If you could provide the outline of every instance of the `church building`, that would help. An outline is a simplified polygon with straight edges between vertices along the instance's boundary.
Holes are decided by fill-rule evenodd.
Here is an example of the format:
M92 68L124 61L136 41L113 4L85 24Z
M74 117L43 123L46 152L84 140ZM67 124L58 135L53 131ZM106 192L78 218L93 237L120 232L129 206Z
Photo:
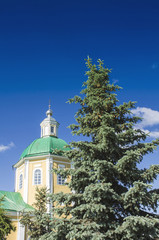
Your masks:
M21 211L29 211L33 210L32 205L35 201L35 197L36 187L42 187L46 186L50 193L65 192L65 193L70 192L68 188L64 183L64 179L59 175L52 173L52 168L70 168L71 164L69 160L65 157L60 155L54 154L54 150L61 150L65 151L69 150L66 142L58 137L58 130L59 124L52 116L52 111L49 104L49 108L46 114L46 118L40 123L41 129L41 137L33 141L23 152L20 157L19 161L14 165L15 171L15 192L10 192L0 191L0 197L4 195L4 202L3 206L12 220L14 225L16 226L16 232L10 232L12 233L5 238L8 240L26 240L30 239L26 235L26 231L24 226L22 226L19 220ZM50 211L50 207L48 204L48 211Z

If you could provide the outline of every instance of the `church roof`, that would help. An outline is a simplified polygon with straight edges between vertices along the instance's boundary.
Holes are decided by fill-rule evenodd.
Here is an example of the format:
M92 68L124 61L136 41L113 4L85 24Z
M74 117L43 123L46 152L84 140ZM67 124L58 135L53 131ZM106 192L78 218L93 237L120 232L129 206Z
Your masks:
M0 191L0 198L4 197L2 203L2 208L3 208L8 211L14 211L18 212L23 211L33 211L34 208L24 202L22 197L20 193L16 192Z
M49 154L53 154L53 150L55 150L55 149L64 151L71 150L67 147L67 143L63 140L55 136L49 136L45 137L39 138L33 141L23 152L20 157L20 159L27 157L38 156L46 155Z

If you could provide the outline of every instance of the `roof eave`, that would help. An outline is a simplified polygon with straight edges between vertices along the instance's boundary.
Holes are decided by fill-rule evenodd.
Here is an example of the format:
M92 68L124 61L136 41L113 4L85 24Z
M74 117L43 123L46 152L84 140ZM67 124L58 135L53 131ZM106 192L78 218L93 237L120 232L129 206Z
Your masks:
M26 160L34 160L46 158L51 156L52 157L57 159L58 161L59 159L68 161L68 158L63 156L60 156L52 154L48 154L46 155L40 155L28 157L25 157L21 159L15 164L14 163L13 168L16 168L23 164L25 161Z

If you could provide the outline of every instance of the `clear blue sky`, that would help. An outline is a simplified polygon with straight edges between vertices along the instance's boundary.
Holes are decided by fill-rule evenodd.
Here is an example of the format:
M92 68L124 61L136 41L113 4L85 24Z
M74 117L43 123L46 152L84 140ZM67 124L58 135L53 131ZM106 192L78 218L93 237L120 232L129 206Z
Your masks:
M48 105L49 99L51 99L54 116L60 123L59 136L68 142L73 139L70 132L66 127L74 121L74 116L77 106L66 104L67 99L80 92L83 81L86 80L85 73L86 69L84 60L88 55L95 61L99 58L104 60L106 67L113 69L110 77L112 81L116 82L124 88L119 95L120 102L131 100L137 101L136 107L142 108L142 114L148 114L152 116L152 120L157 119L155 123L152 121L144 125L145 129L148 126L158 133L159 125L159 32L159 0L100 0L96 1L92 0L70 1L38 0L16 1L6 0L0 2L0 108L1 112L0 123L0 149L7 146L6 151L0 151L0 189L14 191L14 172L12 169L12 165L17 162L24 149L36 138L40 137L40 123L44 118ZM146 165L153 163L159 163L159 154L155 153L153 157L146 158L147 160Z

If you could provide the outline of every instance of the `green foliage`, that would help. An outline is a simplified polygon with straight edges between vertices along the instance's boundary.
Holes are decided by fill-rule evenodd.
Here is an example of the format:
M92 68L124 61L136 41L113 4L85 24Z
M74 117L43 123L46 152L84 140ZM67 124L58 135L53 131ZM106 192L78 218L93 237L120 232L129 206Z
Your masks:
M40 236L41 236L51 231L52 227L51 222L51 217L49 213L47 213L47 204L50 204L50 202L47 195L47 188L45 187L41 188L37 188L36 191L35 200L36 200L34 205L33 205L35 208L35 210L27 213L25 212L22 213L21 222L23 225L27 227L28 231L28 235L34 240L39 240Z
M72 150L64 154L73 162L73 169L55 170L64 177L71 175L71 180L68 185L72 193L65 194L61 192L52 196L52 200L55 204L53 210L53 218L52 222L54 227L52 232L40 239L71 240L134 240L136 239L143 240L154 239L159 236L159 217L156 213L158 206L159 194L157 189L152 189L152 185L159 172L159 165L153 165L147 169L138 168L145 155L154 151L159 144L159 140L155 140L151 142L145 142L147 135L141 129L137 129L133 126L141 119L133 115L131 111L135 106L134 102L123 103L119 105L116 92L122 88L109 82L109 76L110 70L104 67L101 60L98 61L98 66L92 64L91 59L88 58L87 62L88 70L86 74L88 78L81 93L83 96L76 96L68 101L71 103L78 103L80 107L76 114L76 119L77 123L70 126L73 134L87 136L88 140L70 143Z
M0 201L0 239L4 239L6 235L7 237L8 233L9 235L11 231L15 231L16 229L13 225L10 219L6 214L5 210L1 207L3 207L3 198L1 198Z

